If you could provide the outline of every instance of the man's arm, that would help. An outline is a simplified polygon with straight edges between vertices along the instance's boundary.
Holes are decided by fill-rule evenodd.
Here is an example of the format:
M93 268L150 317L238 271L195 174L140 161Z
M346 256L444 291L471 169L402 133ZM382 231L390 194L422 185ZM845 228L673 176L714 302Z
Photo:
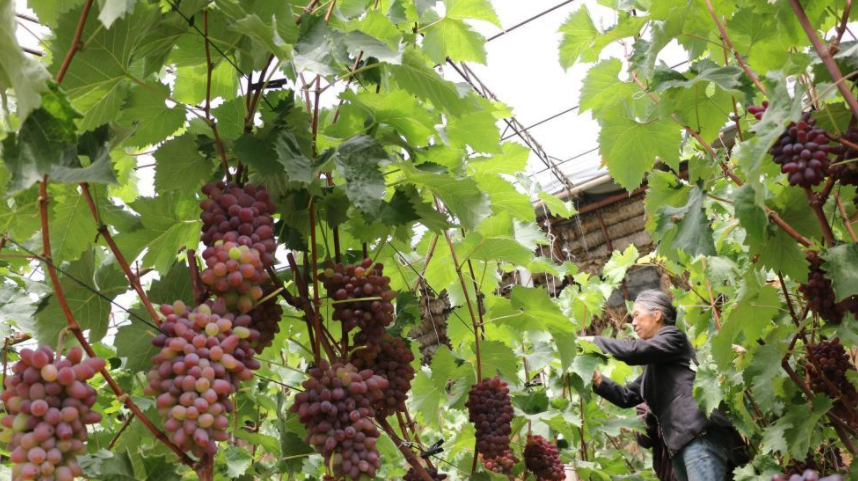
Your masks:
M630 408L644 402L640 392L642 377L641 375L633 381L625 386L623 386L609 379L602 379L598 385L594 384L594 391L599 395L613 404L623 408Z
M661 330L655 337L648 340L635 339L631 340L619 340L595 336L592 342L599 346L603 352L630 365L642 365L654 363L669 362L685 354L687 347L687 338L683 332L675 328Z

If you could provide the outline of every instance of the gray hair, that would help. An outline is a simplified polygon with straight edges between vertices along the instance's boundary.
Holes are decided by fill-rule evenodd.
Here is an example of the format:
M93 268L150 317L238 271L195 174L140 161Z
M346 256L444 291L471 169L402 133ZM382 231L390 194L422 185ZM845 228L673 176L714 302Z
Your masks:
M639 303L651 311L657 311L662 313L662 320L665 325L675 325L676 322L677 312L670 297L663 292L656 290L646 290L639 293L634 302Z

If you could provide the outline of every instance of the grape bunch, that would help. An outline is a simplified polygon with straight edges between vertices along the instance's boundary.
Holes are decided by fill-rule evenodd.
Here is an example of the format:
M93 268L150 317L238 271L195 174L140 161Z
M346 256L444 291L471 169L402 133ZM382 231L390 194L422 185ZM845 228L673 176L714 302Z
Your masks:
M226 301L229 309L236 309L240 312L247 313L253 308L256 301L263 297L264 293L261 284L269 278L257 249L231 242L226 242L219 240L212 246L205 249L202 254L207 267L201 274L201 281L210 288L212 293L222 296Z
M4 391L0 395L8 414L0 420L0 442L7 444L13 466L12 479L17 481L31 479L59 481L71 481L77 476L82 476L82 471L76 460L77 455L86 453L87 425L101 422L101 415L91 409L96 400L97 391L86 382L105 366L105 360L98 358L83 359L83 350L79 347L71 348L65 358L60 360L49 346L42 346L35 350L23 349L20 354L21 359L12 366L11 373L5 380Z
M264 302L256 305L248 314L251 318L251 328L259 332L259 338L250 343L258 353L271 345L275 336L280 330L279 323L282 317L283 311L282 307L277 302L276 298L272 297ZM262 286L263 298L268 296L274 291L274 287L270 285Z
M537 481L563 481L565 478L563 463L560 461L558 448L541 436L528 436L526 446L523 454L526 468L537 476Z
M387 380L390 385L383 390L384 397L374 406L377 414L385 417L399 411L404 411L407 398L415 372L411 364L414 360L414 355L402 339L386 333L382 338L369 343L365 347L355 350L351 362L357 369L368 369Z
M829 174L830 155L837 152L836 148L832 146L824 130L816 127L816 120L810 117L810 113L805 113L797 123L791 123L770 150L776 164L781 165L781 171L788 175L789 184L805 187L817 185Z
M382 336L386 327L392 323L394 310L392 302L397 292L389 288L390 278L383 275L383 265L379 263L374 264L368 258L358 265L345 265L328 262L321 278L329 297L334 301L332 319L342 321L344 333L358 326L366 340Z
M843 477L840 475L833 475L821 478L817 471L808 469L801 474L794 474L790 476L784 475L776 475L772 476L771 481L843 481Z
M152 359L154 367L148 374L149 383L143 391L148 395L157 396L156 405L162 417L166 419L164 426L172 441L185 451L197 456L214 455L217 450L216 442L227 440L228 414L234 409L229 397L238 389L240 382L252 379L252 370L259 369L259 362L253 358L255 351L249 344L258 338L258 332L249 328L251 316L215 313L210 305L202 304L190 312L180 300L172 305L161 305L161 312L167 316L160 328L162 332L152 340L153 345L162 349Z
M427 467L426 470L427 472L434 481L444 481L447 477L447 475L439 472L436 468ZM409 470L403 478L404 481L422 481L422 479L412 467Z
M830 280L826 277L826 273L822 268L824 261L815 251L811 251L806 258L810 264L807 284L799 285L799 290L813 311L827 322L836 323L842 322L843 316L843 311L836 301L836 296Z
M305 390L297 394L290 410L298 415L301 422L307 430L306 442L323 455L326 465L332 467L336 479L348 477L355 481L374 478L380 465L379 454L376 445L379 433L372 419L376 415L373 406L384 397L383 391L388 385L387 380L369 370L360 370L351 364L330 364L323 359L318 366L309 370L309 378L301 384Z
M764 101L761 106L752 106L748 107L747 111L753 115L757 120L761 120L768 107L768 101Z
M811 376L811 387L815 392L824 393L834 399L839 399L838 391L852 407L858 406L858 391L847 378L846 372L856 370L839 339L835 337L831 340L822 340L818 344L807 346L807 358L812 367Z
M477 450L483 457L483 463L489 471L509 473L517 461L510 448L511 422L513 418L513 409L510 401L507 383L498 376L484 379L471 388L468 399L465 405L469 411L469 419L476 427Z
M858 186L858 150L857 150L840 145L838 154L830 169L831 176L837 179L843 185L853 185ZM858 127L850 127L841 137L854 144L858 144ZM852 202L858 207L858 195L856 195Z
M200 240L208 247L214 246L217 241L232 242L256 249L266 266L274 265L275 260L274 256L277 246L274 236L273 219L272 214L277 210L265 188L248 184L242 187L232 183L217 182L205 185L201 191L209 197L201 202L203 227Z

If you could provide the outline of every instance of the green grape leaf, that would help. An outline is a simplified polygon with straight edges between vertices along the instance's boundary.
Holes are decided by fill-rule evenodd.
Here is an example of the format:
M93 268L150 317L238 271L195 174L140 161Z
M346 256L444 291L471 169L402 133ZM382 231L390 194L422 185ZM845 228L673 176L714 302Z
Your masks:
M217 118L217 124L219 136L223 139L238 139L244 132L244 124L247 113L245 99L241 97L237 97L224 103L212 110L213 115Z
M482 111L463 117L450 119L446 129L452 146L458 149L462 149L467 145L479 152L494 153L500 153L500 133L496 125L496 118L489 111Z
M756 203L757 195L753 184L745 184L735 190L733 195L735 212L737 217L751 239L758 241L762 241L765 239L768 222L768 216L763 208Z
M440 389L435 382L425 370L419 370L412 382L412 387L410 399L416 415L422 424L430 427L437 426L440 419L439 412L442 401L446 400L446 395L442 386Z
M169 95L169 88L161 83L147 88L135 88L131 89L120 117L120 123L124 125L134 125L136 129L133 135L127 140L127 144L141 147L158 144L183 126L185 119L185 110L178 107L167 107L165 100ZM148 89L155 89L156 93Z
M98 17L99 21L109 30L117 19L123 18L128 14L133 12L136 0L99 0L100 10Z
M800 283L806 281L808 273L808 263L797 242L779 227L770 224L767 229L765 237L761 242L749 237L750 255L759 256L758 261L762 266L781 272Z
M608 59L598 63L589 69L581 87L579 110L583 112L590 110L597 116L601 115L610 108L628 99L640 91L639 87L632 82L621 81L618 77L622 67L620 60L616 59Z
M723 382L718 371L716 365L700 364L697 369L693 389L693 396L704 413L708 416L717 408L724 398L724 394L720 387Z
M314 181L322 166L321 159L311 159L303 153L294 134L290 131L285 130L278 133L274 142L274 149L277 155L277 160L285 169L291 179L299 182L310 183Z
M778 396L782 396L784 392L783 386L786 379L786 374L781 365L781 361L786 353L786 343L769 343L754 350L752 362L746 369L746 374L752 381L752 388L757 402L762 410L766 412L774 408Z
M230 446L224 452L227 468L227 475L231 478L237 478L245 474L252 463L253 459L246 449L236 446Z
M474 179L456 179L448 175L423 172L407 169L402 169L412 182L425 186L442 200L450 212L458 218L462 226L467 230L472 230L478 226L480 222L491 213L491 205L486 194L481 191Z
M544 191L540 191L538 197L545 205L553 216L564 218L568 219L576 215L577 211L571 202L559 200L559 198Z
M400 90L395 90L387 94L376 94L345 92L341 98L369 113L374 119L376 123L389 125L394 128L411 142L417 145L425 145L434 134L434 120L431 114L419 105L415 98Z
M186 104L195 105L205 101L207 89L207 78L208 72L205 65L197 65L193 66L179 66L176 70L176 81L174 85L173 98L178 101ZM220 97L226 100L236 97L236 92L238 88L237 74L234 67L226 61L217 62L212 71L210 94L211 100Z
M446 17L427 28L423 44L423 52L433 61L439 64L444 63L448 57L453 61L474 62L482 64L486 64L485 38L471 28L468 24L461 20Z
M407 92L420 98L429 101L438 108L444 110L457 117L462 115L474 108L470 102L463 99L455 85L451 82L444 80L435 71L428 67L422 58L417 54L409 50L403 55L402 65L392 65L388 67L396 83Z
M120 327L117 333L113 344L119 357L125 358L124 368L132 373L145 372L152 368L151 358L160 352L160 348L152 345L152 339L159 334L157 330L137 319L132 318L129 324ZM132 311L144 319L148 320L148 314L138 308Z
M444 0L446 11L446 18L462 20L482 20L491 23L500 28L501 24L494 9L490 0Z
M198 190L209 179L215 168L215 163L210 159L200 154L196 140L189 132L163 144L154 154L156 162L155 171L155 187L159 192L168 191L191 192Z
M709 59L705 59L692 64L687 72L681 73L667 67L659 67L655 70L651 87L656 92L662 92L670 89L695 90L699 86L703 86L703 90L696 90L699 94L704 94L705 87L710 83L716 85L722 91L736 95L739 102L744 104L753 99L754 95L753 87L740 67L731 65L727 66L720 66Z
M534 217L534 209L533 204L529 196L517 190L511 183L496 175L482 175L476 177L477 183L483 192L489 196L493 212L497 214L501 214L505 212L509 213L517 219L524 221L532 220Z
M351 202L358 208L368 215L374 216L381 206L381 201L385 191L385 179L379 167L389 161L389 155L378 141L368 136L360 135L351 138L340 144L334 157L334 162L340 174L345 181L344 189Z
M858 295L858 263L858 244L844 244L827 249L824 255L826 262L822 265L829 279L831 279L838 301L842 300L854 295Z
M294 45L293 61L296 72L310 72L323 75L332 75L338 73L337 68L335 54L343 40L340 32L329 27L321 15L305 17L301 25L301 32L298 42Z
M491 377L499 373L503 379L513 384L520 384L521 382L518 376L518 359L512 349L501 341L487 340L480 343L482 370L483 377Z
M231 29L237 32L247 36L253 40L255 45L261 46L280 60L288 60L292 55L292 46L288 44L281 38L277 28L279 22L291 22L290 18L283 19L278 22L277 18L272 19L273 25L266 25L261 18L254 13L232 23Z
M468 161L467 167L474 175L487 174L500 174L515 175L525 170L530 151L527 147L515 142L506 142L500 145L501 153L488 157L477 157Z
M779 293L774 287L766 284L760 284L758 279L754 278L754 273L750 273L743 286L742 294L731 311L726 316L722 323L722 329L713 337L712 346L712 357L721 369L725 369L730 363L733 357L732 346L741 332L744 334L745 341L749 343L754 341L763 334L767 326L771 325L773 319L780 311L782 305Z
M47 91L50 75L42 63L32 57L28 57L19 45L16 38L17 24L15 20L14 2L3 2L0 6L0 44L5 45L0 51L0 95L3 99L3 106L6 106L6 90L10 88L15 91L16 113L20 121L25 121L30 114L42 104L42 92Z
M600 151L614 180L629 191L633 190L641 184L646 173L651 171L657 157L670 166L677 168L679 163L680 128L670 119L657 119L640 122L619 108L607 111L600 120L601 130L599 134Z
M63 190L64 195L58 196L54 199L56 201L49 218L50 222L51 244L53 262L60 263L76 259L91 246L93 240L97 234L97 227L84 197L76 192L76 188L68 188Z
M569 70L579 59L585 62L597 60L591 52L592 42L601 34L594 24L587 7L582 5L578 10L569 15L560 28L560 32L563 34L559 49L560 55L560 63L563 68Z
M660 250L677 250L682 251L693 257L700 255L716 255L711 224L703 209L703 192L696 186L691 189L686 205L679 207L664 206L658 209L657 232L661 237ZM675 234L669 242L665 242L665 237L670 232Z

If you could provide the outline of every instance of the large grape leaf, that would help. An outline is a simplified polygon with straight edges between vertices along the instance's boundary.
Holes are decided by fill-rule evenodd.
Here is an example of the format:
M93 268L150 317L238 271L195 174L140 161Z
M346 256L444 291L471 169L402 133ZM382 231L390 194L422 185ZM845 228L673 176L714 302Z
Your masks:
M132 318L129 323L119 328L113 343L118 356L125 359L124 368L132 373L145 372L152 368L151 358L161 350L152 344L152 339L159 334L157 330L137 319ZM148 320L147 314L140 310L132 310L138 315Z
M457 179L448 175L424 172L403 168L403 170L412 182L423 185L442 200L449 211L458 218L462 226L467 230L473 230L485 218L490 215L491 206L487 196L479 188L472 178Z
M746 343L754 342L761 336L781 309L782 305L779 293L773 286L763 283L752 271L746 278L742 286L741 296L726 316L722 323L722 327L712 339L712 357L721 369L725 369L730 363L733 357L732 346L739 334L743 334Z
M657 210L658 217L656 230L661 238L659 250L664 251L681 251L687 253L691 258L700 255L715 255L715 249L712 228L703 206L704 192L698 187L694 186L689 193L688 202L682 207L663 206ZM669 238L667 236L668 232L675 234Z
M87 22L83 31L84 49L78 50L65 75L62 85L74 105L84 116L80 126L81 130L88 130L110 121L115 120L126 97L128 78L135 54L148 32L158 24L160 12L142 1L134 9L134 13L114 22L110 29L106 29L98 22ZM81 14L80 8L76 8L60 15L56 32L74 32ZM69 50L74 35L58 35L51 45L51 51L55 59L63 59ZM50 68L53 73L57 72L63 62L55 61Z
M83 330L88 331L87 338L92 344L99 341L107 334L111 304L107 299L112 299L128 290L128 285L116 262L105 262L98 251L91 249L85 252L81 258L63 267L63 272L59 273L60 283L73 316ZM68 324L55 295L49 298L45 307L30 321L19 321L19 327L36 337L41 344L56 345L59 334ZM72 334L66 333L66 339L70 339ZM100 293L105 299L92 291Z
M843 244L828 249L824 254L826 261L823 267L832 283L834 289L837 295L837 299L841 300L854 295L858 295L858 254L858 244Z
M560 63L563 68L567 69L571 67L580 59L586 62L592 62L598 58L591 53L590 48L594 39L598 37L600 33L593 22L588 9L584 4L581 7L569 16L560 28L560 31L563 35L559 48L560 56Z
M167 107L165 100L169 95L169 88L161 83L146 88L138 87L131 89L121 114L120 121L123 125L134 125L136 129L134 133L127 141L129 145L141 147L156 144L162 141L182 127L185 120L185 109L178 107Z
M765 239L766 229L768 222L768 217L764 209L756 203L756 193L753 184L746 184L736 189L733 195L735 213L741 224L745 229L750 239L761 241Z
M484 37L472 29L468 24L461 20L445 17L427 27L422 51L433 61L439 64L444 63L447 58L456 61L466 62L486 63L486 51L484 45L485 41Z
M6 89L12 88L15 93L16 113L20 121L25 121L29 114L41 105L42 100L41 93L47 90L50 76L42 63L32 57L28 57L18 45L16 37L17 24L15 20L15 2L5 1L0 4L0 45L6 46L0 50L0 94L4 99L5 108Z
M595 115L599 115L608 109L625 100L640 91L639 87L632 82L623 81L618 78L622 65L619 59L607 59L600 62L589 69L580 89L580 99L579 110L583 112L589 110Z
M500 134L496 125L497 120L490 111L481 111L465 117L451 119L447 126L448 136L453 147L461 149L467 145L477 152L500 153Z
M487 340L480 343L482 368L483 377L491 377L496 374L500 374L502 378L513 384L520 384L520 380L518 376L518 358L510 347L500 341L492 340Z
M186 134L179 137L172 139L161 146L154 155L156 161L155 172L155 188L160 192L170 191L191 192L198 190L210 177L216 166L213 160L200 154L197 143L193 135Z
M97 227L84 197L78 193L76 188L63 188L60 195L54 197L55 202L49 216L51 240L52 255L54 263L60 263L75 259L90 247L97 234Z
M600 119L599 147L601 153L610 173L616 182L630 191L638 187L644 179L645 174L651 170L657 158L677 169L679 164L680 136L680 127L669 119L650 119L642 122L633 117L625 108L609 109Z
M378 141L368 136L360 135L351 138L341 144L334 156L334 161L339 172L345 181L344 189L351 202L362 211L369 215L374 216L378 210L385 192L385 180L380 168L381 164L389 162L389 155Z
M347 92L342 94L341 98L360 108L371 115L376 123L389 125L393 127L415 145L424 145L435 132L434 127L435 122L432 115L419 105L415 98L400 90L395 90L387 94L383 93L376 94Z
M505 212L509 213L519 220L526 221L534 219L534 211L533 204L529 196L517 190L511 183L496 175L485 175L475 176L478 186L490 197L492 210L496 214L500 214Z
M470 101L464 100L454 84L441 78L435 71L428 67L423 59L415 52L408 50L404 53L401 65L392 65L388 67L396 83L404 90L422 99L430 101L438 108L446 111L455 116L460 116L475 108Z
M446 8L446 18L462 20L482 20L493 24L498 27L502 27L500 21L492 5L490 0L444 0L444 4Z

